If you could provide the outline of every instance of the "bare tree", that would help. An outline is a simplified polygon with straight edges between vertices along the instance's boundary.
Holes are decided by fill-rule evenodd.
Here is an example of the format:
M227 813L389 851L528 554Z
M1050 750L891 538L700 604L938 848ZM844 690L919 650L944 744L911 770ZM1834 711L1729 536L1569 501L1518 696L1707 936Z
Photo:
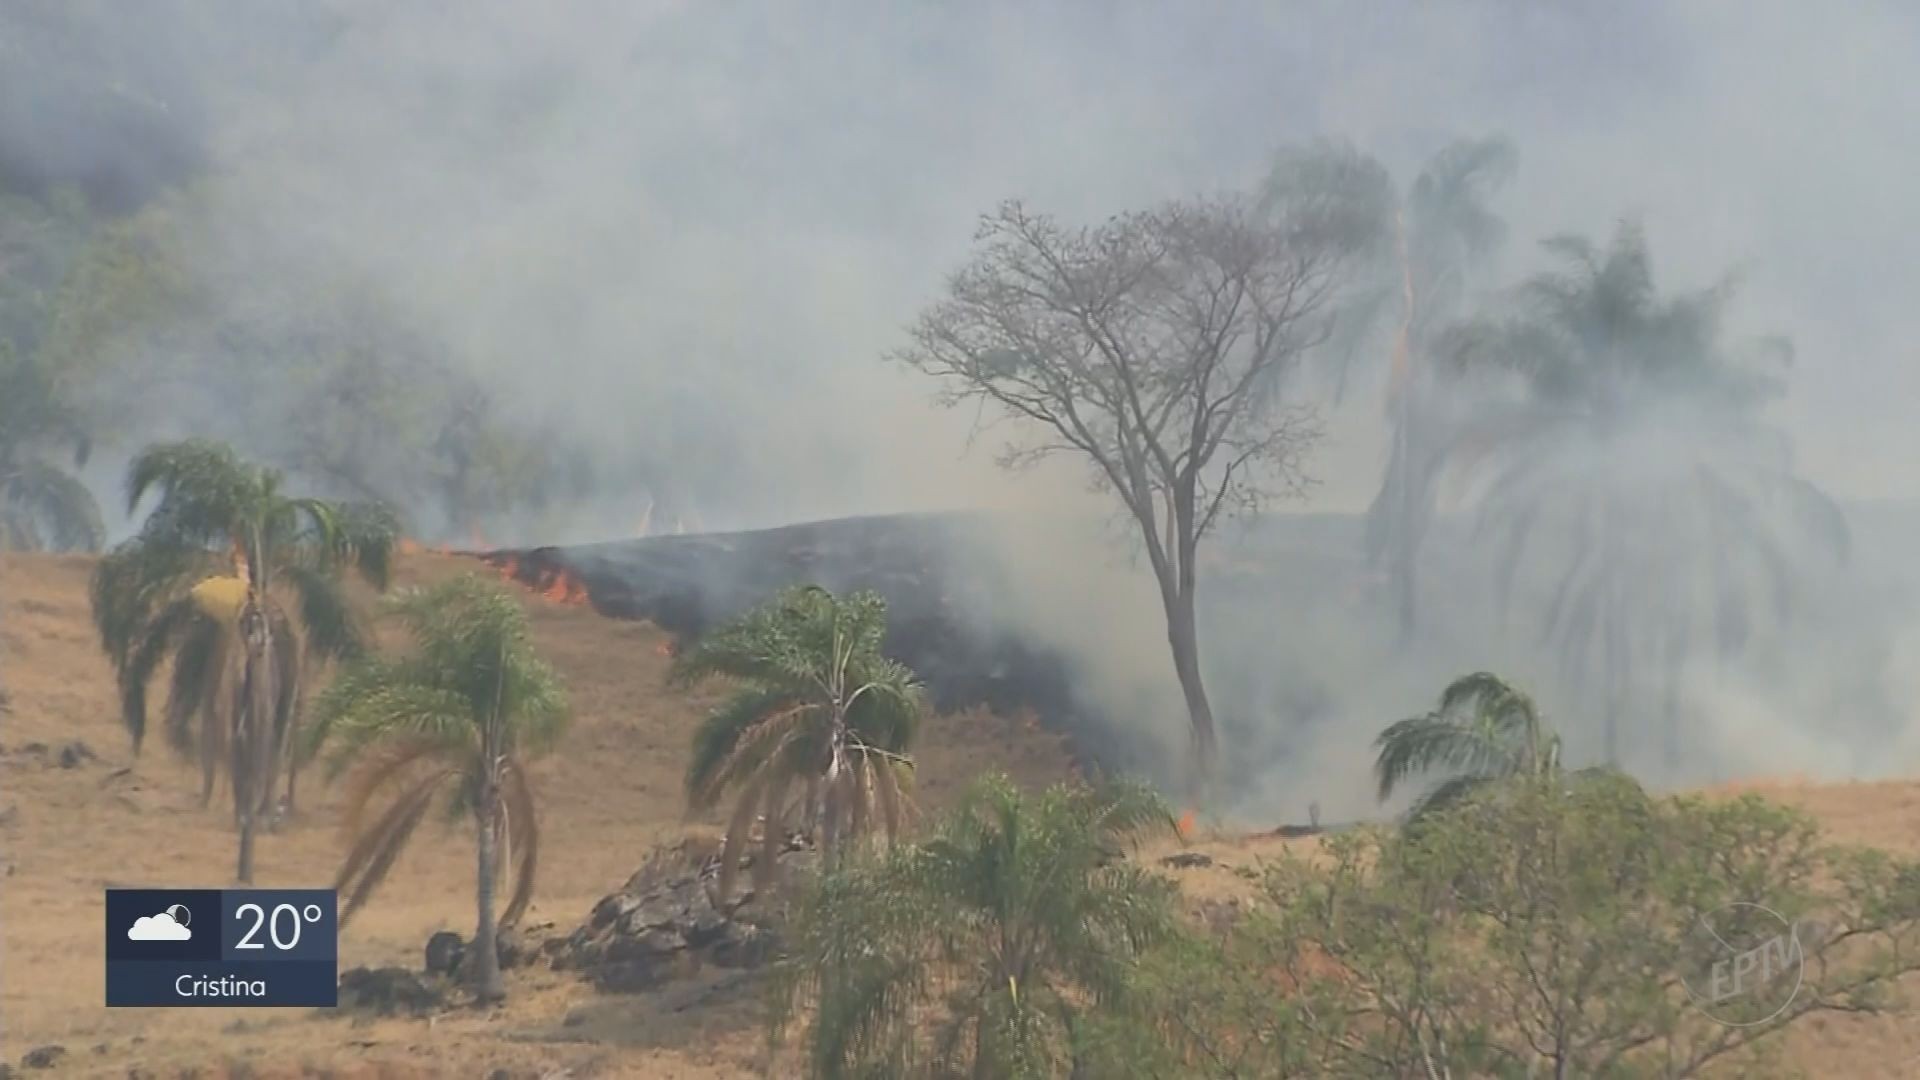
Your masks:
M1029 430L1008 445L999 461L1014 468L1060 452L1083 455L1100 485L1116 495L1136 527L1159 586L1174 665L1190 718L1196 781L1210 774L1216 746L1214 717L1203 682L1195 609L1199 542L1227 515L1255 510L1271 498L1297 495L1308 482L1301 463L1320 432L1312 409L1282 400L1283 378L1304 352L1326 338L1354 240L1337 191L1306 189L1278 207L1230 197L1179 202L1114 218L1095 228L1068 228L1013 201L982 218L972 259L948 280L947 296L921 314L898 361L945 380L942 403L987 405Z

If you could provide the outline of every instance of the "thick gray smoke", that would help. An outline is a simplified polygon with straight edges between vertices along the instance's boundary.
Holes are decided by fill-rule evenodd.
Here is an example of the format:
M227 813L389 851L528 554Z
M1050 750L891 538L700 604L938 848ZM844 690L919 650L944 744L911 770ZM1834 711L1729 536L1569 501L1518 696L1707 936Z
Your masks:
M579 449L591 482L493 527L494 539L560 543L631 535L652 506L651 527L739 528L847 514L959 507L1106 513L1070 462L1009 477L967 446L972 417L934 410L926 384L878 361L965 253L975 215L1014 194L1070 220L1257 182L1278 146L1323 135L1351 139L1405 177L1450 137L1504 132L1520 150L1518 176L1495 203L1512 235L1494 281L1538 267L1536 238L1570 230L1603 237L1623 215L1645 224L1663 290L1704 286L1731 267L1744 272L1734 331L1789 334L1800 357L1775 418L1794 440L1801 473L1850 505L1920 499L1920 370L1907 310L1920 288L1913 115L1920 114L1920 15L1902 3L1532 4L713 4L622 0L260 3L24 5L1 42L0 174L33 185L79 176L115 205L185 184L156 211L188 274L255 325L298 327L315 307L370 304L395 331L367 343L369 353L449 366L483 386L523 428ZM1281 583L1216 602L1207 641L1225 712L1236 714L1248 813L1363 813L1366 740L1384 723L1425 707L1452 673L1490 666L1534 683L1556 716L1587 715L1519 628L1500 629L1472 580L1486 560L1460 537L1437 540L1439 625L1409 654L1365 599L1357 523L1336 517L1297 520L1287 538L1222 536L1222 559L1270 558ZM1691 749L1690 775L1796 767L1839 773L1901 768L1919 754L1920 631L1891 593L1917 529L1896 505L1857 512L1858 564L1792 638L1772 642L1773 676L1687 670L1686 691L1723 729ZM1183 743L1155 598L1125 546L1049 525L1006 546L1030 587L995 614L1069 643L1092 664L1115 717ZM125 417L125 442L186 431L221 433L271 453L306 385L265 391L230 376L247 344L188 341L114 343L167 378ZM1386 455L1379 361L1365 357L1339 402L1318 386L1330 433L1309 467L1321 483L1292 512L1353 513L1370 499ZM87 93L138 103L138 137L88 124Z

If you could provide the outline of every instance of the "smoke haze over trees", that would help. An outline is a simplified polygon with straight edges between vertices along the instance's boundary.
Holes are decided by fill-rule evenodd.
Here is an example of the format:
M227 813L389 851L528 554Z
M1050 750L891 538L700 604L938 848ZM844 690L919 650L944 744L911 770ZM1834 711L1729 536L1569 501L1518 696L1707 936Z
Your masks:
M1496 290L1553 266L1536 241L1563 232L1605 239L1624 218L1643 227L1663 296L1686 296L1740 271L1724 339L1786 334L1798 358L1764 417L1791 444L1793 471L1845 505L1860 540L1848 575L1814 580L1791 625L1765 623L1739 656L1633 680L1655 715L1668 685L1693 722L1682 769L1894 767L1920 753L1920 623L1901 587L1920 515L1879 504L1920 498L1920 371L1908 307L1920 284L1920 204L1911 198L1920 16L1893 2L1814 12L1802 4L1386 5L853 5L833 11L678 3L450 4L26 1L0 12L0 342L88 426L93 452L79 472L100 497L109 540L130 533L112 485L131 453L159 438L218 436L322 495L393 500L426 541L562 544L672 528L746 528L846 514L974 506L1015 513L1031 527L1003 552L1031 584L991 613L1084 653L1099 696L1140 726L1179 737L1180 702L1149 577L1099 525L1109 510L1073 466L1005 476L986 453L963 454L972 416L938 411L928 381L880 362L964 258L977 215L1015 196L1075 227L1176 199L1256 192L1281 149L1337 139L1379 163L1413 225L1415 179L1456 142L1503 135L1516 153L1510 180L1485 198L1506 239L1479 254L1448 315L1482 311ZM1485 551L1443 525L1464 494L1441 483L1430 492L1438 524L1420 536L1419 620L1408 641L1391 582L1368 581L1358 523L1293 514L1362 512L1390 479L1396 423L1382 412L1402 303L1389 287L1373 330L1341 363L1312 364L1286 393L1319 414L1327 435L1302 468L1318 483L1278 524L1221 533L1220 567L1198 599L1230 778L1295 812L1317 793L1335 815L1370 798L1300 789L1326 758L1363 763L1367 737L1462 669L1521 673L1567 733L1569 760L1598 757L1601 702L1557 671L1535 619L1496 616ZM64 469L75 457L59 433L34 454ZM1544 565L1566 554L1558 534L1541 541Z

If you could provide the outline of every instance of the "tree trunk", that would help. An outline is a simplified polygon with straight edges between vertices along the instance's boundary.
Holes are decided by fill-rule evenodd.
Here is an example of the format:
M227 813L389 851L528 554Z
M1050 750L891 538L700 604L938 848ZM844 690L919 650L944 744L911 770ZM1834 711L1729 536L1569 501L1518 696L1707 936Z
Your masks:
M473 965L469 972L471 985L482 1002L498 1001L506 996L498 959L498 933L495 916L496 851L495 816L491 811L494 804L494 792L490 789L483 793L480 805L485 809L479 814L477 850L477 894L478 921L471 954Z
M1178 594L1168 603L1168 634L1176 671L1190 720L1192 761L1189 783L1191 796L1198 800L1206 798L1217 761L1217 738L1212 710L1203 683L1193 594L1189 591Z
M237 882L242 885L251 885L253 880L254 846L256 824L255 815L244 810L240 817L238 850L236 876Z
M1608 598L1608 610L1602 617L1603 622L1604 746L1606 764L1615 767L1620 766L1619 723L1626 702L1628 658L1626 654L1627 644L1615 594Z
M271 629L267 614L257 601L250 601L239 618L244 657L242 673L231 741L231 780L235 800L236 822L240 835L236 874L240 884L252 884L255 833L274 786L273 773L272 721L275 686Z
M1397 614L1397 644L1404 648L1412 642L1417 626L1416 540L1411 534L1411 526L1405 506L1396 529L1390 573Z

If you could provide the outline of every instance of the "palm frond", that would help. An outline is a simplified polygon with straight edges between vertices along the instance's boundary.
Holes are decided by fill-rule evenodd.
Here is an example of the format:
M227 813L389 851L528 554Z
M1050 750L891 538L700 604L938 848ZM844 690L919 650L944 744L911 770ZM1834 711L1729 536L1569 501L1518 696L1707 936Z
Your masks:
M1474 672L1447 685L1434 712L1392 723L1376 739L1375 773L1378 799L1384 803L1407 778L1433 771L1444 770L1467 776L1498 778L1525 771L1546 771L1558 768L1558 738L1546 730L1530 698L1504 680L1488 672Z
M205 552L155 544L137 538L120 545L97 562L90 584L91 611L105 651L118 669L126 667L129 652L157 614L205 577L210 563Z
M138 629L138 638L132 641L119 673L123 723L130 734L136 755L143 744L147 719L146 697L148 685L161 663L198 623L208 620L191 598L175 599ZM176 679L190 680L187 689L204 691L208 674L204 666L176 674Z
M1170 837L1179 835L1178 822L1167 802L1149 785L1132 777L1105 781L1098 787L1085 789L1092 808L1098 833L1104 840L1117 840L1138 843L1143 832L1164 830Z
M476 738L471 703L457 693L415 680L416 666L404 662L383 661L367 663L345 671L316 699L305 742L305 756L310 756L329 740L336 744L329 768L334 775L349 767L364 747L393 740L425 740L443 746L471 746Z
M48 548L64 551L77 550L98 551L104 539L104 529L98 505L89 489L70 473L39 460L29 458L17 463L13 472L0 487L0 515L44 527Z
M228 721L224 710L231 704L228 683L232 626L201 613L181 631L174 652L163 727L170 745L180 754L201 756L205 789L210 792L222 750L210 752L206 745L213 740L223 740Z
M765 890L778 883L780 876L779 858L788 837L788 794L794 782L794 771L782 770L771 773L765 793L761 850L753 868L753 879L757 888ZM726 896L723 889L718 895Z
M1419 797L1407 812L1406 819L1410 822L1418 822L1458 805L1493 782L1493 778L1485 775L1466 774L1446 779Z
M336 576L305 566L294 565L281 568L281 577L292 589L297 599L301 625L309 655L316 659L347 660L363 655L367 644L367 634Z
M714 781L745 735L756 724L792 704L784 693L761 691L738 694L707 715L693 731L693 758L687 765L685 780L687 803L691 809L708 809L721 794Z
M539 837L535 797L524 767L517 759L509 757L502 762L500 800L505 828L500 830L508 857L502 861L510 876L507 901L500 915L501 924L507 926L516 924L531 902L538 861Z
M757 720L738 735L704 781L706 786L687 791L687 806L692 807L709 807L728 789L775 765L791 765L805 769L823 769L829 754L826 724L818 723L818 707L809 703L783 706Z
M425 815L439 786L455 774L450 770L441 770L427 775L397 798L379 818L359 836L337 875L334 887L343 897L339 921L343 927L379 886Z
M129 465L126 481L127 513L134 513L147 493L158 492L159 504L146 529L149 535L185 547L201 547L233 538L264 492L263 477L250 470L228 445L210 440L192 439L152 446L138 454Z
M374 588L384 591L389 587L392 557L402 527L392 508L383 503L356 502L343 504L336 508L335 518L337 551L344 562L352 567Z
M750 830L756 813L762 809L762 796L774 774L762 770L748 780L741 789L734 810L727 823L722 846L722 859L716 884L718 895L723 898L730 896L733 882L745 853ZM769 820L765 825L770 831L776 827L774 821Z
M342 803L340 832L351 845L364 834L367 810L384 791L413 772L428 768L438 771L452 771L465 761L466 755L442 741L430 738L392 738L367 751L348 773Z

